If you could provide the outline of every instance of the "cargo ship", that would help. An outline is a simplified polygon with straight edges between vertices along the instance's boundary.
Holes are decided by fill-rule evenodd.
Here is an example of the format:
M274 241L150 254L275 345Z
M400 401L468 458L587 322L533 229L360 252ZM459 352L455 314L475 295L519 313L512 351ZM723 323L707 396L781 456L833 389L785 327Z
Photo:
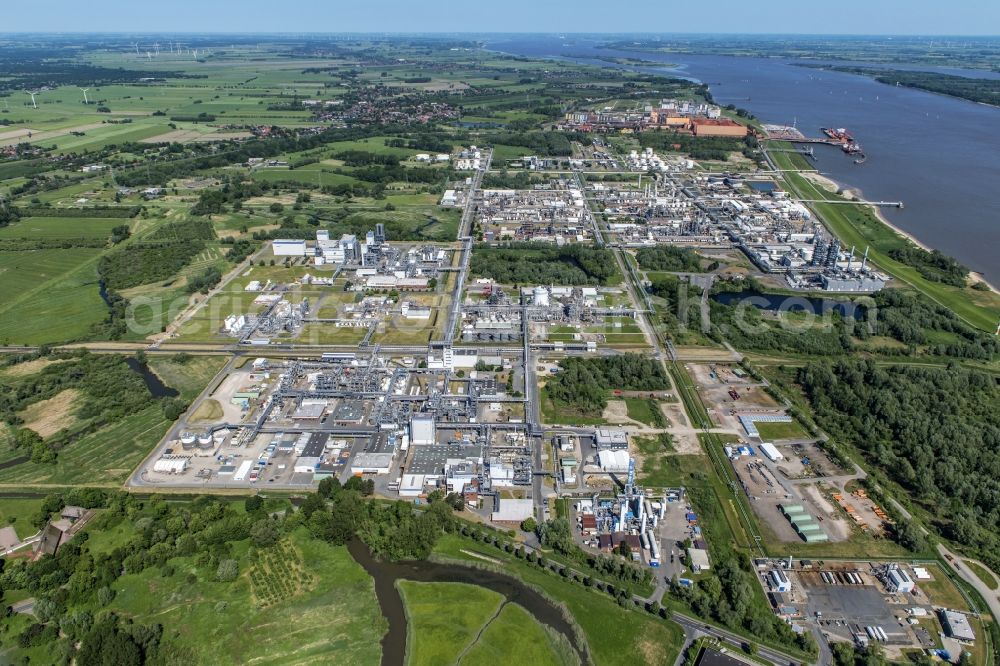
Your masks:
M821 128L823 133L830 138L843 143L851 143L854 141L854 137L844 128Z

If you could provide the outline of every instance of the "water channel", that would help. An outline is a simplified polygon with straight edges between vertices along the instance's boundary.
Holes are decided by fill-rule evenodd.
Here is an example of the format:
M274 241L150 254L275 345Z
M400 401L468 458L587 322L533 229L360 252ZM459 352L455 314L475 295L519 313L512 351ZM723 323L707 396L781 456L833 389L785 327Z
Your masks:
M143 379L148 389L154 398L175 397L180 394L177 390L163 383L161 379L145 364L132 357L126 357L125 362L129 368L140 375Z

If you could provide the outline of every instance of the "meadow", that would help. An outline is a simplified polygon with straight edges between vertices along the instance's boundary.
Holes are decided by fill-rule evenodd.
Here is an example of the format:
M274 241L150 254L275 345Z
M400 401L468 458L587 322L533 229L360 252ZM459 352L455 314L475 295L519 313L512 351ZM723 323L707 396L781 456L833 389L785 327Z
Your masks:
M129 220L106 218L42 217L28 217L8 226L0 228L0 239L19 239L23 238L50 239L93 238L99 239L109 237L113 228L123 224L127 224Z
M0 341L4 344L40 344L87 338L93 325L103 320L108 314L100 295L95 266L102 250L95 248L71 248L21 251L0 251L0 278L4 285L4 295L0 302Z
M175 558L168 562L175 573L163 577L156 568L118 579L113 609L141 622L155 621L170 627L170 638L191 651L197 663L299 663L378 664L381 651L379 641L386 626L375 601L373 581L342 547L335 547L309 537L303 529L292 533L279 547L297 570L311 572L304 582L299 578L297 590L271 603L264 604L254 595L255 574L274 582L281 573L273 568L261 568L262 552L251 553L246 543L236 543L241 575L231 583L218 582L203 573L195 574L195 558Z
M569 583L566 579L537 567L502 551L456 535L447 535L440 540L435 548L435 553L474 565L482 563L482 556L501 561L501 570L542 591L558 603L564 604L585 636L590 654L595 663L610 666L626 666L638 662L655 665L673 664L683 642L683 633L678 625L655 618L644 611L623 608L606 595L578 584Z

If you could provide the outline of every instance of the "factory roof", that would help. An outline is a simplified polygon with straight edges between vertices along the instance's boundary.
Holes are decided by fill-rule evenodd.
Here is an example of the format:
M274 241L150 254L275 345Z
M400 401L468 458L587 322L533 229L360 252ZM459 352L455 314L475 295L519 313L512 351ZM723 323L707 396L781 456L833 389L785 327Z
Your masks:
M411 419L410 428L410 432L411 442L415 444L422 443L432 442L434 438L434 417L429 415L424 415L420 416L415 416Z
M364 414L364 403L359 400L342 400L333 411L331 418L335 421L352 422L360 422Z
M627 445L627 434L623 429L598 428L595 433L595 438L598 446L611 444L614 445Z
M326 405L322 404L303 404L295 410L292 416L293 419L317 419L321 417L326 409Z
M692 569L699 570L706 570L710 568L710 563L708 553L706 550L695 548L691 548L687 551Z
M492 522L520 522L534 515L534 501L530 499L511 499L501 498L499 501L499 506L498 510L492 513L491 518Z
M322 453L330 436L326 433L314 433L310 435L300 457L314 457L318 458Z
M482 460L482 447L477 445L461 445L449 443L445 444L433 444L411 447L413 453L407 469L408 473L430 476L443 475L447 464L449 460L468 459L478 461Z
M356 454L351 462L351 466L352 470L363 471L388 470L392 463L393 457L393 453L379 453L361 452Z
M947 634L951 637L961 641L966 641L970 642L975 640L975 634L967 618L963 613L947 610L943 610L941 613L943 624Z
M401 479L399 490L400 495L405 496L415 496L421 493L426 482L425 476L418 474L404 474Z
M396 450L397 441L396 437L384 432L380 432L373 446L368 449L368 453L394 453Z
M603 450L598 452L598 461L601 468L606 471L626 471L629 466L629 453L625 450L619 450L609 451Z

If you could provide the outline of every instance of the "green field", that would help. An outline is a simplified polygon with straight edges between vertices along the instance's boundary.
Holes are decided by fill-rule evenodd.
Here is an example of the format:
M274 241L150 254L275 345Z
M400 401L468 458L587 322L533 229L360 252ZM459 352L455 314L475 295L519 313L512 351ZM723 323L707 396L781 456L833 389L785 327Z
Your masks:
M798 421L793 421L789 423L771 422L756 422L755 424L762 440L800 439L808 437L808 434Z
M42 500L34 499L1 498L0 503L0 527L8 525L13 526L18 535L22 540L36 533L37 529L32 523L40 512Z
M598 425L605 424L606 420L599 414L583 414L569 406L556 405L547 395L544 387L539 390L538 395L542 419L545 424L566 425Z
M470 664L497 663L530 664L540 666L562 666L579 662L566 646L561 654L557 651L559 647L550 635L525 609L515 604L506 604L495 619L488 625L460 663Z
M107 238L114 227L129 223L128 219L64 217L28 217L8 226L0 228L0 239L19 238L53 239L70 238Z
M404 600L408 624L407 649L407 663L413 666L432 666L457 663L459 656L464 654L478 637L479 631L499 612L503 599L501 595L484 588L456 583L422 583L402 580L397 583Z
M278 603L260 609L250 578L255 566L245 544L238 551L242 576L232 583L215 582L203 572L196 573L197 584L188 583L189 572L196 571L193 558L172 558L175 574L164 578L155 567L136 575L124 575L115 584L117 595L111 608L143 622L158 622L170 627L169 638L189 650L196 663L297 663L378 664L380 653L379 641L386 627L375 600L372 580L342 547L334 547L309 537L303 529L291 534L289 539L297 568L306 574L292 575L295 591ZM271 580L287 571L288 567L262 573Z
M559 658L560 647L531 615L517 605L506 603L501 595L484 588L458 583L422 583L403 580L398 583L404 602L408 619L407 662L410 666L433 666L464 663L480 663L483 658L512 663L559 665L567 662Z
M154 355L148 359L148 365L159 378L167 385L179 391L182 397L189 400L194 398L205 388L208 383L225 365L227 358L222 356L211 356L207 355L185 357Z
M161 439L169 426L158 404L154 403L143 410L120 419L102 428L75 438L59 451L55 464L45 464L28 461L0 470L0 486L17 486L46 485L69 486L77 485L115 487L119 486ZM188 363L179 364L170 358L155 358L150 361L151 368L167 383L176 382L182 397L189 399L195 396L221 368L226 359L222 357L205 356L192 358ZM24 455L5 446L0 449L0 457L5 461Z
M446 535L437 544L435 552L473 565L482 564L482 560L469 554L476 553L501 561L500 569L539 589L556 601L565 605L584 633L593 662L605 666L630 666L636 663L659 665L673 664L683 642L683 634L678 625L653 617L644 611L623 609L605 594L565 580L556 574L544 571L504 552L456 535Z
M669 434L665 433L657 436L643 437L633 437L632 440L641 455L641 460L638 470L638 478L645 484L658 487L668 487L682 485L686 471L702 468L709 462L702 455L677 455L673 453L674 449Z
M998 586L998 582L995 576L987 569L977 562L966 560L965 563L972 572L991 590L997 590Z
M107 317L107 310L100 296L95 266L101 250L92 248L73 248L20 251L0 251L0 279L5 287L0 302L0 341L4 344L37 344L67 341L87 337L93 325Z
M627 409L627 414L629 418L646 424L655 428L663 428L667 426L667 420L660 409L659 402L653 399L636 397L624 397Z

